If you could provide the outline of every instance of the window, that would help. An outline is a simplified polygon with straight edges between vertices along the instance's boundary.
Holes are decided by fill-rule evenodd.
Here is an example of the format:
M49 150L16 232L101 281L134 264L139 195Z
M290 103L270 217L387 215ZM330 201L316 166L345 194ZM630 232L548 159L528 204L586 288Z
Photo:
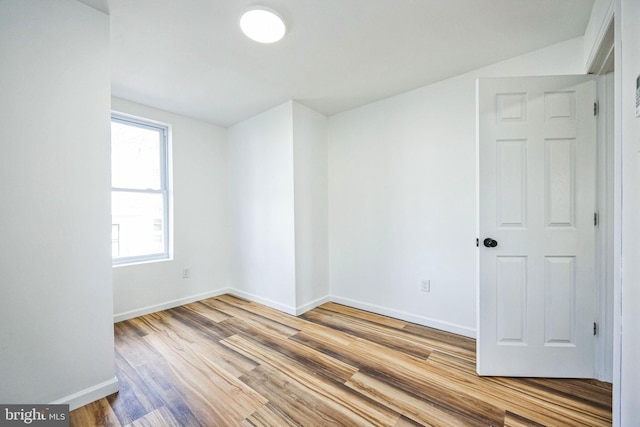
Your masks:
M113 113L111 123L112 197L112 258L115 265L169 258L169 226L168 173L168 126L145 120Z

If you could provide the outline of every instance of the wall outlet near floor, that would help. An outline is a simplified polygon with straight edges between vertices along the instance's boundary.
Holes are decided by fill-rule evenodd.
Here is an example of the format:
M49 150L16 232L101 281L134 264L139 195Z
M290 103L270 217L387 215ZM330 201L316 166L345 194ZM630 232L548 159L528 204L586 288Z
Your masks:
M182 277L183 279L187 279L190 278L190 270L188 268L184 268L182 271Z
M426 280L426 279L421 281L420 290L422 292L430 292L430 280Z

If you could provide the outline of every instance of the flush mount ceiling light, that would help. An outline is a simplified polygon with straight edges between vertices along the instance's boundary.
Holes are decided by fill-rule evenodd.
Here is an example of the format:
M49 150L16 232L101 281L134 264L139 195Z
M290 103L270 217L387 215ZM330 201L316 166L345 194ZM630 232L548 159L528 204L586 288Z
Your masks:
M283 19L273 10L263 7L255 7L243 14L240 20L240 26L244 34L251 39L257 42L264 43L273 43L280 40L285 35L286 27Z

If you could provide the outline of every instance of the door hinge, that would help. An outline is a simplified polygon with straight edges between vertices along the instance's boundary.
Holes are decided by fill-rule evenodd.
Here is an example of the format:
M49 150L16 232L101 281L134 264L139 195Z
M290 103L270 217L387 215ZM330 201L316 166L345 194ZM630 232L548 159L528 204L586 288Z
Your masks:
M596 102L594 102L593 107L593 112L594 116L597 116L598 112L598 103Z
M479 238L476 238L476 247L479 247Z
M597 212L594 212L594 216L593 218L594 222L594 226L598 226L599 222L599 216Z
M593 334L594 336L597 335L597 324L595 321L593 324Z

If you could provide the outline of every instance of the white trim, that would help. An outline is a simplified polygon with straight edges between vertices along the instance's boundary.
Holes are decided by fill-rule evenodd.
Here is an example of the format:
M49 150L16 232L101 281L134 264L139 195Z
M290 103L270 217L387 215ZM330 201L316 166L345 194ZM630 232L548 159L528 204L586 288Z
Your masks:
M296 308L296 316L298 316L303 314L308 311L313 309L321 305L331 301L331 299L329 295L322 297L308 303L301 305Z
M134 123L141 122L150 124L152 128L153 127L162 128L166 128L170 130L172 126L170 123L153 119L148 118L143 116L133 114L125 113L119 110L111 109L111 117L116 116L122 120L129 121Z
M597 188L597 196L598 225L596 229L597 239L596 270L596 320L598 324L598 331L595 341L594 375L596 379L612 383L613 375L613 256L614 193L614 162L613 158L614 146L614 87L613 73L598 76L598 121Z
M360 302L353 300L332 295L330 298L332 302L387 316L417 324L464 336L476 339L476 330L471 328L418 315L376 305Z
M604 58L608 57L608 54L611 54L609 47L603 45L603 43L611 24L614 19L615 1L611 0L604 14L601 19L599 28L595 34L595 38L585 61L585 68L587 72L595 72L591 69L603 65L597 63L598 61L602 62ZM601 51L604 47L608 51Z
M119 384L117 378L113 376L113 378L85 389L49 403L52 404L69 404L70 410L73 410L90 403L110 395L118 391L119 389Z
M297 312L296 308L291 306L285 305L275 301L261 297L257 295L245 292L237 289L232 288L227 292L236 296L247 299L254 302L259 303L283 312L297 317Z
M613 222L614 226L613 271L614 286L613 347L613 370L612 409L613 427L621 427L622 403L622 347L623 343L622 328L622 264L623 260L622 247L622 209L623 205L622 198L623 175L622 167L623 161L622 154L623 144L622 125L622 113L623 109L622 100L622 35L621 31L622 5L621 0L615 0L615 11L614 15L619 20L614 28L615 32L614 48L617 52L614 56L615 65L614 70L614 171L614 215Z
M332 300L328 295L296 307L285 305L278 302L236 289L232 288L229 291L230 294L249 300L253 302L259 303L283 312L295 316L299 316L312 309Z
M213 297L233 292L230 288L222 288L222 289L194 295L169 301L163 303L145 307L121 313L114 314L114 323L156 312L184 305L190 303Z

